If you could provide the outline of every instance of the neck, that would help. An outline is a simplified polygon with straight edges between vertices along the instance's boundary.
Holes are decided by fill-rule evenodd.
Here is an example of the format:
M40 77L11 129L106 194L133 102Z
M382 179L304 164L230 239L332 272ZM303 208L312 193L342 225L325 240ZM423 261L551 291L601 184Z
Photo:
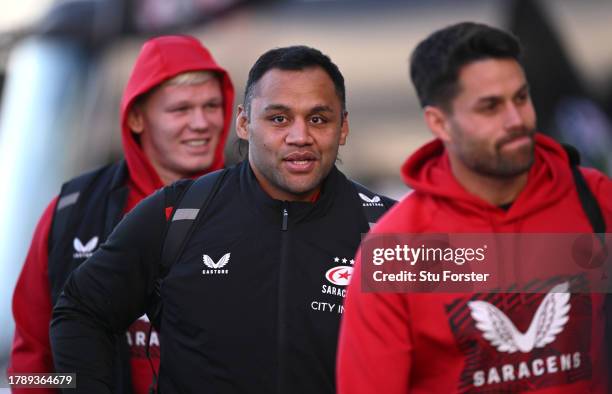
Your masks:
M493 205L498 206L514 202L527 183L528 177L528 172L512 177L499 177L483 175L475 172L467 168L456 158L449 154L452 173L459 183L470 193L488 202Z

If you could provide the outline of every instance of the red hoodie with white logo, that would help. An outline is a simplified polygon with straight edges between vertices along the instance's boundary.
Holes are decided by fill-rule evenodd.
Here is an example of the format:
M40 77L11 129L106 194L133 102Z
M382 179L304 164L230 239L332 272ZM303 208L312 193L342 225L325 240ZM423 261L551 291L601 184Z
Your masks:
M219 66L206 48L195 38L187 36L164 36L151 39L144 44L134 66L122 98L121 113L122 142L129 175L126 181L129 191L123 213L128 212L144 198L164 185L126 123L128 115L136 99L161 83L181 73L189 71L213 71L220 76L224 102L224 125L211 167L204 174L224 167L224 149L231 123L234 94L233 85L226 71ZM8 373L54 372L54 368L49 340L49 326L52 308L48 272L48 242L52 219L57 201L57 197L48 205L38 223L21 273L16 286L13 299L13 310L16 328ZM152 380L152 372L145 353L145 345L148 340L149 323L146 318L141 318L132 325L126 335L131 354L132 380L135 393L147 393ZM159 364L159 352L157 334L153 331L151 341L151 353L155 369ZM57 393L51 389L37 389L36 393ZM12 389L16 394L28 389Z
M361 291L362 275L361 262L358 258L347 296L339 343L337 373L339 394L379 393L486 393L509 392L565 393L606 393L609 368L602 349L604 332L603 298L601 294L572 294L565 291L533 294L365 293ZM448 156L441 141L436 140L425 145L409 158L402 168L403 179L414 191L385 215L371 232L380 234L408 233L589 233L593 231L580 203L566 153L561 146L550 138L537 134L536 138L535 161L529 172L526 186L508 210L494 206L467 192L452 175ZM487 308L498 311L515 326L519 335L527 332L544 300L555 302L570 319L562 319L552 341L544 346L523 346L521 350L509 349L486 338L491 334L472 308ZM598 200L608 229L612 228L612 180L595 170L580 168L590 189Z

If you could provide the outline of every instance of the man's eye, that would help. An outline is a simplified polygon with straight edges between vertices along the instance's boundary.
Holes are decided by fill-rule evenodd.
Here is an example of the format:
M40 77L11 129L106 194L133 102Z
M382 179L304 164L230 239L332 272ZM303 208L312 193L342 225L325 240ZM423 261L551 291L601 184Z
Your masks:
M285 116L281 115L277 115L270 118L270 119L273 123L277 123L278 124L286 122L287 118Z
M205 108L208 109L212 110L220 108L222 105L222 103L221 103L213 102L215 103L210 103L206 104Z
M177 113L184 112L189 110L189 107L185 106L180 106L178 107L173 107L169 109L169 112Z
M529 99L529 94L527 93L521 93L515 98L515 102L519 104L522 104L528 101Z
M326 122L326 119L320 116L315 116L311 117L311 122L315 124L322 124Z
M498 105L498 103L496 102L489 102L480 107L480 111L485 113L489 113L493 112L497 109Z

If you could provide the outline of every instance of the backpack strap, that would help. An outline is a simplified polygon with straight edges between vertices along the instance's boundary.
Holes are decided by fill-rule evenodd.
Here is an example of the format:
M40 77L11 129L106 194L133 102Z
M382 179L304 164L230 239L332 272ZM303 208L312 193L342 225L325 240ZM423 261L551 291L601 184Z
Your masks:
M187 240L193 231L195 225L202 216L213 197L218 190L227 171L225 168L205 175L192 182L185 192L177 205L174 209L170 219L169 227L167 231L162 250L161 261L161 277L165 276L173 264L180 256Z
M570 162L570 166L582 208L586 215L590 223L594 233L601 237L606 231L606 226L601 209L595 197L589 187L583 175L578 166L580 165L580 155L576 148L567 144L562 144L568 156Z
M156 328L160 328L161 309L161 283L173 265L180 257L184 248L194 229L196 224L203 215L207 207L220 187L228 169L223 169L205 175L192 182L183 193L172 212L165 237L160 259L159 275L155 287L155 292L151 310L149 318Z
M222 169L205 175L192 182L183 193L174 207L166 233L160 259L160 265L158 278L155 284L155 289L147 313L151 323L148 334L148 339L145 351L153 376L149 389L149 393L158 393L158 375L153 365L150 353L150 340L153 326L159 330L161 326L162 305L161 300L161 283L175 262L179 259L186 244L198 222L217 192L228 170Z

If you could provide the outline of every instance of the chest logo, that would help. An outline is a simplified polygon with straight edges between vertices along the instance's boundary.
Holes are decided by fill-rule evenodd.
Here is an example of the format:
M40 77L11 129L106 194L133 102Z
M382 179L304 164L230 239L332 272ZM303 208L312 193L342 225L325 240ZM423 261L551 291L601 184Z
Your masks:
M229 262L231 253L226 253L215 263L211 257L206 254L203 255L203 264L209 269L204 269L201 273L205 275L214 274L228 274L228 269L223 269Z
M553 342L562 331L569 319L568 313L570 309L570 295L568 291L569 283L565 282L555 286L547 293L538 308L526 332L520 332L509 318L495 306L485 301L473 301L468 303L472 317L476 323L476 327L481 331L484 338L500 352L514 353L518 351L526 354L535 348L541 348Z
M349 284L353 271L353 267L347 266L337 266L330 269L326 271L325 277L329 282L335 285L341 286L345 286Z
M376 195L371 198L364 194L359 192L358 194L361 199L364 203L362 205L366 207L371 206L375 206L384 207L384 205L381 200L380 196Z
M75 251L73 255L74 258L88 258L92 255L98 244L99 239L96 235L84 245L79 238L75 237L73 241L73 247Z

